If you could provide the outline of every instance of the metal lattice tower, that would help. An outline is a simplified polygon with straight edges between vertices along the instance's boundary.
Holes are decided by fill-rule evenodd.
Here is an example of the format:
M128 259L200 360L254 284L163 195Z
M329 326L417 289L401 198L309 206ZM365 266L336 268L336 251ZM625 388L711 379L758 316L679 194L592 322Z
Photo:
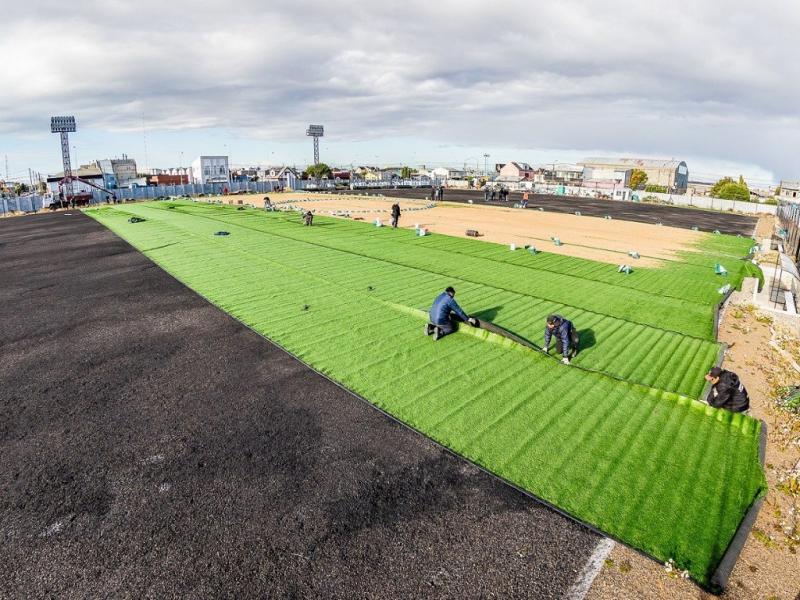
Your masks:
M321 125L309 125L309 126L306 132L307 136L313 137L314 157L314 165L319 164L319 138L324 136L324 127Z
M69 200L73 195L72 181L73 177L71 166L70 151L68 132L76 132L76 124L74 116L58 116L56 117L51 117L51 132L60 134L63 167L64 173L64 199Z

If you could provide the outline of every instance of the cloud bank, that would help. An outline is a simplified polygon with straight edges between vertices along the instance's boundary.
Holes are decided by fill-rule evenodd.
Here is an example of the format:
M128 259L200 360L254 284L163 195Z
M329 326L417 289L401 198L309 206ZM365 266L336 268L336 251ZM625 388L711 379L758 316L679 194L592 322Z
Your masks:
M226 3L83 1L64 3L34 0L7 8L0 47L5 86L0 98L0 136L42 132L52 114L78 114L82 126L113 133L142 129L143 120L150 131L225 128L258 139L294 141L309 122L321 122L341 140L357 141L415 137L449 144L558 149L586 148L671 157L693 156L755 165L784 177L800 176L800 118L797 99L800 88L799 4L766 0L757 4L738 0L622 2L434 2L374 3L336 2L234 0Z

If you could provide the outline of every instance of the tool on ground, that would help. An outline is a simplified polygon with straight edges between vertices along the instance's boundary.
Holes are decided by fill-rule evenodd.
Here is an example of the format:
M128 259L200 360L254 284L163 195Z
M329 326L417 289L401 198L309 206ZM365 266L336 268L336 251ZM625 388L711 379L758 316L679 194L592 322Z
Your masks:
M466 236L471 237L479 237L480 234L479 233L477 230L469 229L467 230L466 231Z
M623 265L619 265L618 270L619 273L629 274L633 272L633 271L632 267L626 264L621 264Z
M135 216L128 219L129 224L130 223L138 223L146 221L146 218L136 217Z
M556 246L561 246L562 244L561 239L556 236L551 237L551 239Z
M641 257L640 256L639 252L635 250L632 250L628 252L628 254L629 256L635 259L639 259Z
M727 275L728 271L721 264L717 263L716 265L715 263L714 270L715 274L720 275Z

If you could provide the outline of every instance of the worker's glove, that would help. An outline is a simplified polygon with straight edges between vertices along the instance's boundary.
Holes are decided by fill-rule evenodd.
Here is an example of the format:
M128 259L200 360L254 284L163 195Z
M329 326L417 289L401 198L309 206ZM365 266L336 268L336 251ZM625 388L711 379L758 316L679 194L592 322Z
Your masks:
M467 321L470 325L474 327L478 327L478 322L476 318L470 317Z
M570 364L570 361L568 357L563 357L561 362L564 364Z
M546 354L549 354L549 347L545 346L547 347L542 348L542 352Z

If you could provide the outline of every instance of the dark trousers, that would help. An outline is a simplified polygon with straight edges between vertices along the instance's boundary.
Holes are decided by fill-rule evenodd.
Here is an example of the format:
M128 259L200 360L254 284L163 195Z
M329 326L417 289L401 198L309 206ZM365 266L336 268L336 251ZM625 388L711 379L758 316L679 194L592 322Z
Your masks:
M392 215L391 221L391 225L393 228L397 228L399 219L399 215L395 216L396 215Z
M446 323L442 324L434 324L440 331L440 338L450 334L456 331L457 325L453 318L450 318Z
M580 343L580 339L579 334L574 328L570 330L569 338L569 342L568 355L573 357L577 355L579 349ZM559 354L563 355L563 348L562 341L559 336L556 340L556 349Z

